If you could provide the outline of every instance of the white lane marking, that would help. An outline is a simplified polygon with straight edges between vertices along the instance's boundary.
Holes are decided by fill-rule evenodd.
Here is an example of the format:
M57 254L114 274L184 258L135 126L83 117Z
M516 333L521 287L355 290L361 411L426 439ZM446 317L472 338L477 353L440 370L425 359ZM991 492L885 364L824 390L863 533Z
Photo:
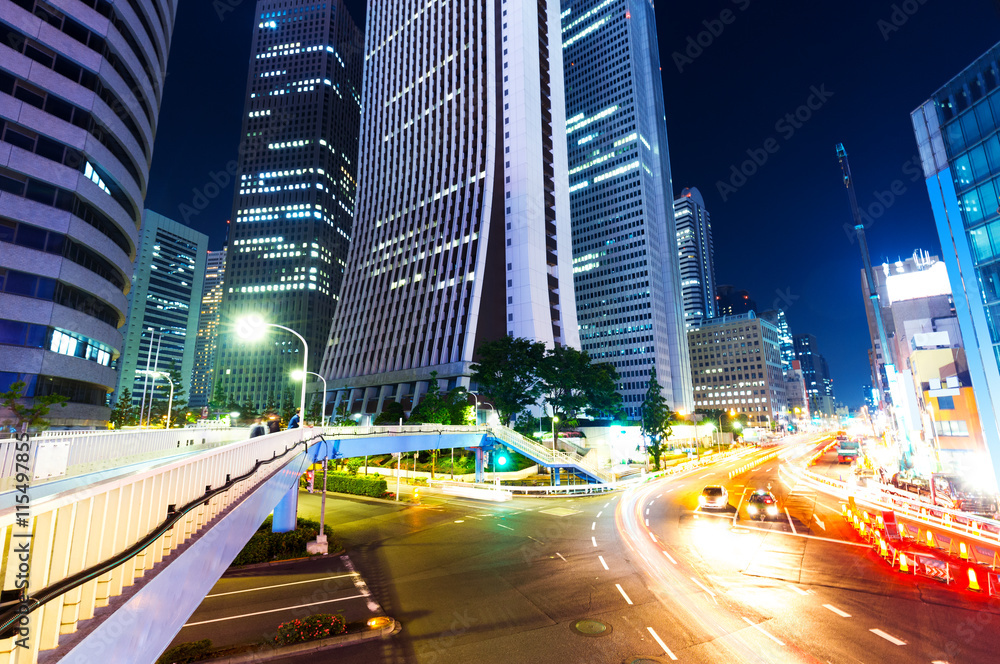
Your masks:
M826 529L824 522L822 521L814 514L813 517L814 519L820 527L821 529L825 531Z
M651 506L652 505L654 501L652 500L647 504Z
M850 618L851 614L847 613L836 607L830 604L823 604L823 607L840 616L844 618Z
M786 507L784 510L788 519L789 524L792 530L793 534L797 534L796 530Z
M537 539L530 536L527 537L540 544L542 544L544 543L539 540L537 540Z
M646 627L649 633L671 659L675 661L678 659L672 652L665 644L652 627Z
M715 593L696 579L693 577L688 577L696 584L712 597L715 597Z
M769 633L757 624L753 623L749 618L743 616L743 620L752 627L753 627L773 641L779 645L783 646L786 644Z
M665 493L668 493L674 490L674 487L673 487L666 489Z
M645 523L646 527L649 527L649 518L645 519Z
M663 494L661 493L656 496L658 498L662 497Z
M506 526L502 524L497 524L499 527L507 529L512 531L515 529Z
M877 629L870 629L869 631L894 644L898 646L906 645L906 642L901 640L886 633L881 630Z
M632 600L629 597L625 592L620 584L615 584L617 588L625 600L629 605L633 604Z
M796 586L790 584L786 584L788 588L792 589L794 591L799 594L804 596L808 596L809 594L808 592Z
M666 557L675 565L677 565L678 564L676 560L666 551L664 550L663 552Z
M650 508L647 508L645 512L648 515L650 512Z
M604 508L607 508L610 504L610 502L604 505Z
M357 572L352 574L345 574L318 578L301 581L252 588L241 590L212 594L206 595L206 598L232 595L278 588L329 580L333 579L357 576Z
M594 522L592 522L592 531L596 529L596 521Z
M603 510L597 514L595 518L600 518L603 513Z
M654 535L650 532L649 534L651 539L654 543L657 541Z
M827 542L863 548L871 548L869 544L853 542L848 541L810 535L799 533L794 534L789 532L778 530L774 530L762 528L741 523L740 528L747 530L751 530L758 531L775 535L790 536Z
M707 473L699 477L699 479L703 479L708 477L713 473Z
M352 596L319 602L310 603L250 613L241 613L238 615L203 621L186 623L183 627L187 627L232 620L254 616L285 611L290 611L296 609L328 604L366 597L366 595L361 594Z
M594 547L598 547L597 546L596 538L592 536L592 542Z
M565 562L569 563L568 562L559 552L556 552L556 555Z
M604 557L600 555L598 556L599 560L606 571L609 571L609 568L606 562L603 558Z
M764 472L770 472L771 470L770 466L769 468L765 469Z

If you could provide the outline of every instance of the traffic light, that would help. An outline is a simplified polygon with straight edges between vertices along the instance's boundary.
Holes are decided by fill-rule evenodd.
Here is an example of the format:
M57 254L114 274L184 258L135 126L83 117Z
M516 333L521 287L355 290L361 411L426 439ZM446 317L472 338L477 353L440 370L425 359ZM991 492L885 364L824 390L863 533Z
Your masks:
M505 466L508 462L508 457L505 451L498 451L496 458L496 464L499 466Z

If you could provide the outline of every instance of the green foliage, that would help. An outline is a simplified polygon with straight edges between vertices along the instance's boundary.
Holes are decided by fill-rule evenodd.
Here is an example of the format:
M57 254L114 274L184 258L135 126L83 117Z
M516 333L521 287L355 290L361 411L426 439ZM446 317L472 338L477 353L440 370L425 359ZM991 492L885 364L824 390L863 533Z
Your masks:
M591 415L610 414L615 415L621 411L622 398L616 391L619 376L613 365L605 363L592 363L588 353L564 346L558 346L548 351L541 366L541 376L547 403L557 412L562 413L564 420L573 420L585 411Z
M120 429L124 426L129 426L137 424L138 418L138 411L132 403L132 396L129 388L123 388L118 395L109 417L109 422L113 425L115 429Z
M532 438L536 437L540 429L540 420L532 415L529 411L524 411L518 415L514 429L526 437Z
M322 424L321 419L322 421L322 403L321 398L319 398L314 394L311 399L311 401L307 409L306 417L309 422L317 424Z
M11 385L9 390L0 394L0 405L13 414L13 419L7 419L3 421L4 425L12 427L19 431L33 428L41 430L47 429L50 423L44 418L49 412L51 406L57 404L64 408L69 398L59 395L35 396L30 406L20 401L24 399L23 394L27 386L24 381L16 381Z
M646 447L649 454L653 461L654 470L660 470L662 457L667 448L668 440L672 433L672 425L675 420L674 415L663 396L661 387L657 380L655 367L650 370L649 385L641 407L642 419L642 434L648 441Z
M442 424L447 425L451 423L451 417L449 405L441 394L436 371L431 373L428 390L421 398L416 408L412 410L409 420L410 424Z
M295 531L284 533L271 533L272 518L269 516L233 561L232 566L237 566L269 562L280 560L299 558L307 556L306 543L315 540L319 530L319 523L298 517ZM330 545L330 550L334 551L333 534L329 526L324 528Z
M227 410L229 404L229 400L221 382L216 375L212 395L208 403L209 410L211 415L218 416L225 412L232 412Z
M545 354L545 345L541 342L533 342L527 339L504 336L496 340L482 344L477 350L478 359L472 366L472 379L478 386L480 394L494 405L499 414L501 423L506 424L519 412L538 401L542 388L539 373Z
M405 423L407 420L404 408L402 404L394 400L385 402L384 401L382 410L374 420L374 425L378 426L387 425L395 425L399 423L401 419Z
M352 476L357 476L358 471L364 463L364 459L360 457L354 457L349 459L348 458L346 465L347 469L347 473Z
M205 639L193 642L179 644L167 650L157 659L156 664L188 664L194 662L201 661L208 658L212 647L212 640Z
M248 397L239 409L240 415L239 421L244 425L249 425L253 423L256 418L260 416L260 414L256 407Z
M273 391L269 391L267 395L266 400L262 414L266 416L272 415L277 416L279 415L279 405L276 397Z
M315 614L299 620L298 619L280 624L274 641L279 645L287 645L326 638L346 632L346 624L343 617L339 615L321 614Z
M463 387L457 387L446 394L444 398L445 405L448 411L451 425L476 425L475 402L470 399L470 393Z
M331 425L337 427L357 426L357 421L352 418L348 412L346 402L338 408L333 415Z
M373 475L369 476L335 472L328 472L327 481L327 491L380 498L387 492L387 483L384 477ZM319 471L315 477L315 488L322 490L322 475ZM303 477L300 482L300 486L305 486L305 478Z
M287 424L295 413L296 407L292 390L286 387L282 395L280 410L280 414L282 427L287 426Z

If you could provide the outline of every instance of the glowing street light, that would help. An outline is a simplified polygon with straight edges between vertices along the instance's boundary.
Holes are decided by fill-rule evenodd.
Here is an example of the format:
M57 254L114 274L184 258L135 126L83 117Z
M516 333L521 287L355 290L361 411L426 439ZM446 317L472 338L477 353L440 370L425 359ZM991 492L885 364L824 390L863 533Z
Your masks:
M323 384L323 400L321 422L321 427L326 425L327 388L327 383L324 377L317 373L309 371L304 371L300 369L297 369L291 373L291 378L294 380L304 380L305 375L311 375L320 379Z
M170 385L170 391L168 403L167 421L166 428L170 428L171 418L172 404L174 392L174 384L168 373L160 371L136 369L136 374L151 376L155 382L155 378L166 378ZM147 428L149 421L149 414L147 414ZM150 408L150 414L152 409Z
M278 324L266 322L259 315L247 315L238 320L235 325L235 330L239 338L249 341L255 341L261 339L265 333L265 328L272 327L287 331L296 336L303 343L303 372L308 374L308 345L304 337L294 330ZM306 411L306 381L302 380L300 403L300 422L304 423Z
M560 421L558 416L553 415L551 422L552 433L553 439L553 447L552 447L554 454L556 450L556 439L555 424Z

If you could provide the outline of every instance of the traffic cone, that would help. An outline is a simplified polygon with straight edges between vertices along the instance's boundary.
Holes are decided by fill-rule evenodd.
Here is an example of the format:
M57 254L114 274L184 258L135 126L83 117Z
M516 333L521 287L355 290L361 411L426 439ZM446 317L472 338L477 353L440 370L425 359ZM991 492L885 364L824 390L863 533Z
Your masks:
M929 528L926 532L927 545L932 548L936 548L933 533Z
M880 552L881 557L886 558L888 555L887 547L886 543L883 539L879 538Z
M964 560L968 560L968 550L966 545L964 542L960 542L959 547L959 555L960 559Z
M904 552L900 552L899 559L899 571L903 573L909 573L909 568L907 558Z
M972 591L980 592L981 588L978 583L976 575L974 568L970 567L968 571L968 576L969 582L968 589Z

